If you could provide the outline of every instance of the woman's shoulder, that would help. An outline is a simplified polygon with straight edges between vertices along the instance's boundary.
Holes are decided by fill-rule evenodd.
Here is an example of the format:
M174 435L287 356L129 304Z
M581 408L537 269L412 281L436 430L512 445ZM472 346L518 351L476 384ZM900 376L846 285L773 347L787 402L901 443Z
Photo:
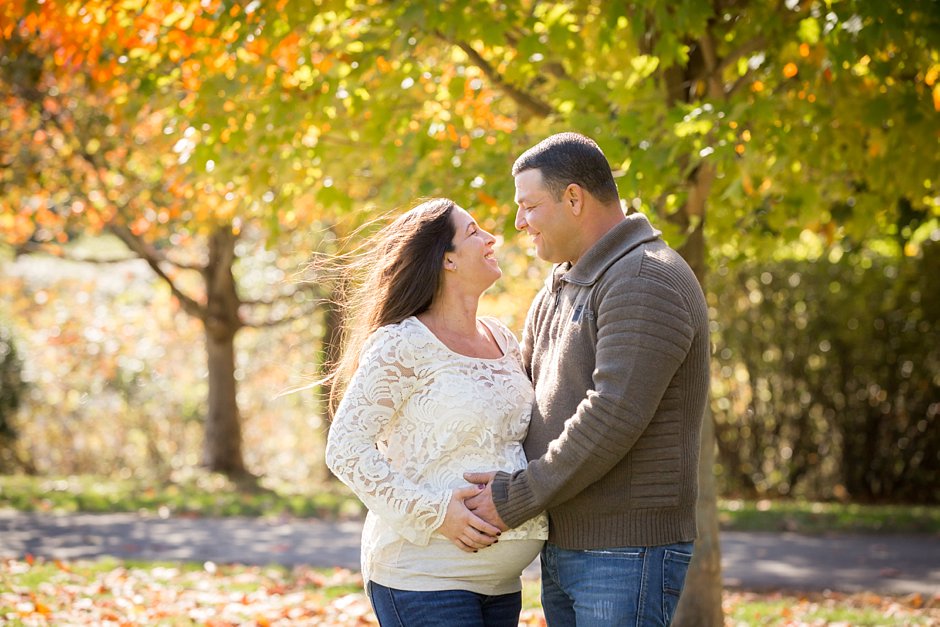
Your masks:
M393 347L399 350L406 350L413 351L420 348L425 341L420 324L413 316L399 322L386 324L375 329L366 340L363 347L363 351L374 350L380 350Z
M515 334L510 330L508 326L499 319L491 316L484 316L479 319L489 328L492 333L500 335L503 339L507 340L510 344L518 344L518 340Z

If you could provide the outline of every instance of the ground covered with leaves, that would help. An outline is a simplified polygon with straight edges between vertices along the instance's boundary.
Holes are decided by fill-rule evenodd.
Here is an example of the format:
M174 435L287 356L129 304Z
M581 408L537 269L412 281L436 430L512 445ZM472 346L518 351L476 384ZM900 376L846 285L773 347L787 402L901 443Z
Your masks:
M358 573L343 569L260 567L215 564L139 563L111 560L67 562L28 558L0 561L0 624L29 626L62 625L201 625L212 627L251 625L260 627L296 625L339 626L376 625ZM940 625L940 595L926 600L920 595L889 597L868 593L848 595L833 593L795 594L791 593L726 591L723 599L728 627L755 625ZM533 626L545 624L538 602L538 582L527 582L520 625Z

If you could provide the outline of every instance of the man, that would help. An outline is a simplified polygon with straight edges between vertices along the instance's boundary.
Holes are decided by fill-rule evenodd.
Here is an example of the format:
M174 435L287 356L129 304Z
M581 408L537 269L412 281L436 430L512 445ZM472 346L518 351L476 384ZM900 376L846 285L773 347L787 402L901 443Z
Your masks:
M523 358L535 386L535 401L525 449L529 462L527 469L511 474L503 472L469 473L464 478L487 488L466 504L502 530L513 527L547 509L550 522L549 539L541 555L543 606L549 625L669 625L683 585L696 533L695 511L700 430L707 396L710 347L705 299L692 270L641 214L624 215L608 161L594 141L573 132L551 136L519 156L513 167L518 208L514 226L530 235L540 258L557 264L530 308L523 336Z

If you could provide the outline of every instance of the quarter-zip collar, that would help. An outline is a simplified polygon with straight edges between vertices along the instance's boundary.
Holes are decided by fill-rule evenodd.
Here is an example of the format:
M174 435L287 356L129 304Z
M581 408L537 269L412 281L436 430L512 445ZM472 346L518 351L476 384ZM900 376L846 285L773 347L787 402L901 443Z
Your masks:
M562 281L585 286L594 284L609 266L638 246L656 240L661 236L661 232L653 227L644 214L634 213L627 216L624 221L613 228L592 246L578 261L573 267L569 261L555 265L546 281L546 288L554 292L560 288Z

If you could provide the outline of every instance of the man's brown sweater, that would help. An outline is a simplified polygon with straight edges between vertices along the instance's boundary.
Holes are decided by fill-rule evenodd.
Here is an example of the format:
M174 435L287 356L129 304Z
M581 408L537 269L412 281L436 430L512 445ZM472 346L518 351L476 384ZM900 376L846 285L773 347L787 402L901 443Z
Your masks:
M706 302L695 276L684 260L665 244L643 215L633 214L605 235L571 267L568 263L557 266L530 308L523 337L523 356L535 386L536 399L525 447L530 466L514 474L498 473L493 484L493 498L502 521L513 527L547 509L550 522L550 542L569 549L659 545L693 540L696 534L695 509L700 431L708 390L710 348Z

